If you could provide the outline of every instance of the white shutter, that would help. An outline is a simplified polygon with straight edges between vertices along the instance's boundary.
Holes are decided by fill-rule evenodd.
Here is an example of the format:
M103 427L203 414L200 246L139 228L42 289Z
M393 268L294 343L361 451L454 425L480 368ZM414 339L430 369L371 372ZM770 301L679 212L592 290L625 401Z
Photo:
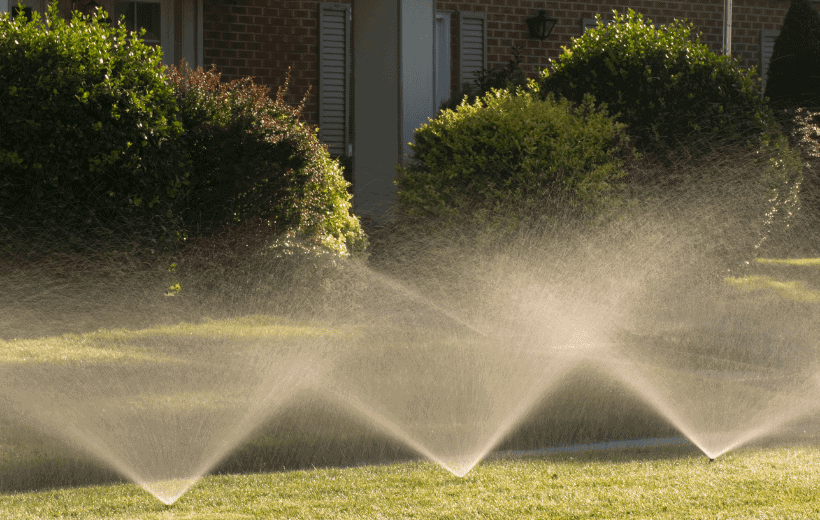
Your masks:
M775 42L781 31L769 30L760 30L760 74L762 79L761 92L765 92L769 64L772 56Z
M327 3L319 3L319 42L318 46L319 66L319 88L318 99L320 140L327 145L330 156L347 155L349 145L351 49L351 6L347 4Z
M486 25L487 18L484 12L468 12L460 11L459 16L459 86L467 83L473 86L476 78L475 73L486 68L486 36L487 32Z

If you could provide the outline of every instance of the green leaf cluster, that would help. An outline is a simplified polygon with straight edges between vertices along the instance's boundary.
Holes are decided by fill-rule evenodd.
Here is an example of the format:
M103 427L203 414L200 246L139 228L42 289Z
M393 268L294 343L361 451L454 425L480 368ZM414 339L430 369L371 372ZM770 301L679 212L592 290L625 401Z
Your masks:
M140 234L153 239L171 235L175 217L172 211L179 189L186 182L184 175L176 174L167 154L168 145L180 132L171 88L162 75L161 51L148 46L138 37L127 33L123 25L113 27L100 21L107 15L102 11L93 18L74 12L70 21L61 18L54 3L42 17L35 13L30 23L22 15L13 19L9 13L0 15L0 194L0 229L9 234L21 229L69 229L96 234L101 230Z
M225 83L214 70L192 69L184 63L179 67L168 67L167 74L179 112L178 118L184 131L176 144L186 152L189 184L183 217L184 227L191 238L209 236L234 226L253 225L258 232L277 237L283 243L301 244L302 248L325 248L341 256L363 250L367 241L357 218L351 214L350 195L338 161L331 159L325 146L320 143L314 129L301 120L302 106L290 106L284 100L288 82L278 89L276 96L270 96L268 87L255 84L250 77Z
M773 121L771 113L759 95L759 81L752 70L743 69L735 58L714 54L692 32L692 24L676 20L660 29L631 9L625 14L614 13L613 24L605 25L598 15L598 25L575 40L571 48L565 48L557 61L552 64L552 72L544 70L540 83L542 94L552 93L579 102L588 92L606 105L637 139L636 145L640 151L669 151L683 144L695 150L707 148L717 142L721 145L758 145L761 134L771 131Z
M582 214L593 212L609 199L623 174L623 159L629 152L624 126L615 122L591 96L585 96L578 104L551 96L541 99L534 84L532 90L518 95L502 90L494 90L470 105L466 100L455 110L444 110L439 117L416 129L411 160L407 166L398 168L397 184L400 207L405 215L416 218L447 218L457 215L476 215L482 212L512 214L525 218L552 214L559 210Z

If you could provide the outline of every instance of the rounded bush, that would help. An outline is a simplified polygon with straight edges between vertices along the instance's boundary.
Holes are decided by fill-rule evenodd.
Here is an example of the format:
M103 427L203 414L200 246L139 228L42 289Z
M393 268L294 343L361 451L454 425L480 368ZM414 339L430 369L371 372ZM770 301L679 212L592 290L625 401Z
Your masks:
M585 213L593 211L609 198L623 172L622 159L627 151L626 136L622 125L616 123L588 96L578 104L548 96L541 101L535 86L531 84L532 91L515 95L503 90L495 90L471 104L465 101L455 110L444 110L439 116L416 130L411 162L404 168L399 167L396 181L400 208L406 216L417 218L444 218L460 214L475 215L482 211L528 217L550 214L557 210Z
M79 237L107 235L159 237L172 235L173 207L183 180L167 162L165 146L178 134L172 91L162 75L161 52L148 46L136 37L129 37L123 25L115 28L74 12L70 23L59 16L55 3L41 19L36 13L30 23L23 15L13 19L8 13L0 15L0 192L0 230L6 236L37 229Z
M550 71L545 70L540 81L542 95L556 94L578 102L588 93L607 105L611 113L628 126L630 134L637 138L636 147L641 151L671 150L682 144L698 149L719 141L721 146L751 143L758 144L762 133L769 132L773 125L771 113L759 95L758 81L752 70L742 69L736 59L714 54L692 34L692 25L677 20L661 28L657 28L630 9L625 15L615 13L612 25L605 25L599 20L598 26L587 31L562 53Z
M340 164L329 156L326 147L319 142L316 129L306 124L300 119L303 106L293 107L284 102L287 84L279 88L276 97L269 96L267 87L257 85L249 78L224 83L214 70L192 69L185 64L180 67L170 67L167 73L179 111L178 117L184 131L177 141L178 148L186 151L187 180L185 206L182 216L184 228L190 238L210 236L236 226L252 226L254 232L305 248L322 247L342 256L364 249L366 240L358 220L350 212L350 197Z

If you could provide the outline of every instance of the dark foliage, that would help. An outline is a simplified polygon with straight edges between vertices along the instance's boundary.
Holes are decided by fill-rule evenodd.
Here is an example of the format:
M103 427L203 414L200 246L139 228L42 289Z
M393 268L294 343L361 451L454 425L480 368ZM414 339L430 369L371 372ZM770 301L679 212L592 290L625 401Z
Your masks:
M780 34L776 40L768 71L765 96L769 98L771 105L776 108L791 109L799 107L816 108L820 107L820 14L814 4L808 0L792 0L784 21Z
M466 83L457 88L450 98L442 103L438 110L455 110L465 98L469 104L473 104L475 100L481 98L493 89L504 89L514 91L527 84L527 80L520 66L521 60L519 47L512 46L513 56L506 66L502 68L491 70L484 68L474 73L475 77L472 84Z
M0 230L4 238L25 234L30 243L38 236L53 249L71 242L131 240L154 242L173 237L177 218L173 208L185 180L168 145L179 132L171 89L161 74L161 52L144 44L139 38L128 36L124 27L111 27L75 13L71 23L61 19L53 3L44 19L35 14L30 23L23 17L0 16L0 197Z
M638 138L636 145L641 152L660 151L662 155L682 145L697 150L714 146L749 145L756 146L772 125L771 113L760 98L753 72L743 69L734 58L716 55L691 34L692 25L676 21L660 29L655 28L639 14L630 9L626 15L615 14L613 24L590 29L559 57L551 72L545 71L540 83L542 96L552 93L579 102L589 92L599 102L606 103L611 113L628 126L630 134Z
M364 238L357 219L350 214L350 197L340 164L330 158L325 147L318 140L315 129L301 121L302 104L294 108L284 101L288 83L279 88L275 97L270 97L268 87L255 84L250 77L225 83L214 70L192 69L184 62L181 67L171 67L166 71L179 111L178 117L184 130L176 145L187 153L188 184L182 217L184 229L190 238L203 237L225 232L226 228L248 225L256 230L265 229L267 235L311 240L342 254L363 247Z

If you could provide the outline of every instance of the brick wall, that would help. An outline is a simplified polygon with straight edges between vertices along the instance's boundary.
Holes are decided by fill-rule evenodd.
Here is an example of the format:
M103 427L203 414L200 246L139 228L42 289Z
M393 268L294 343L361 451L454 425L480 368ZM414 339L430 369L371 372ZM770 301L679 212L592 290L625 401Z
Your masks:
M317 92L318 88L317 57L318 0L204 0L204 64L215 64L226 80L253 75L259 83L270 85L273 90L284 82L288 67L292 67L288 101L295 104L301 100L308 88L312 88L305 111L305 119L312 124L317 123ZM488 0L452 1L436 0L436 9L454 11L485 11L487 15L487 38L488 68L504 66L512 57L511 45L521 46L522 69L532 77L561 53L561 46L570 46L572 38L580 35L580 20L600 14L610 19L613 8L624 13L629 6L657 23L668 23L677 18L687 18L702 34L702 41L716 52L721 52L723 0L680 1L640 0L624 3L601 0L569 1L517 0ZM741 58L745 66L759 66L759 31L763 29L778 30L790 3L785 0L734 0L732 53ZM534 15L541 9L559 20L550 38L542 42L528 37L525 19ZM456 86L457 34L458 17L452 17L453 45L452 85ZM352 4L355 17L355 0L337 0L337 3Z
M310 87L310 92L304 113L307 123L316 124L318 120L317 96L318 90L318 37L317 33L318 13L318 0L205 0L203 28L205 66L214 64L224 79L229 80L253 75L257 83L269 85L273 93L284 83L289 67L291 71L287 101L292 104L298 104ZM334 0L338 3L350 4L351 0Z
M722 53L723 0L679 1L639 0L628 2L613 2L604 0L566 1L522 0L491 0L454 2L438 0L436 9L452 11L483 11L487 13L487 53L488 68L503 67L512 57L511 46L521 46L522 70L531 77L560 55L562 46L570 46L572 38L581 35L581 20L600 14L606 19L611 19L613 9L623 14L629 7L655 22L665 24L677 19L686 19L694 24L694 32L702 32L701 41L715 52ZM789 5L787 0L735 0L733 7L732 53L741 59L746 67L759 67L760 29L779 30ZM526 18L535 16L540 9L546 9L548 15L559 19L550 37L543 42L528 37ZM454 43L452 71L456 69L456 57L457 18L453 17L452 38ZM456 76L454 71L452 80L455 84Z

